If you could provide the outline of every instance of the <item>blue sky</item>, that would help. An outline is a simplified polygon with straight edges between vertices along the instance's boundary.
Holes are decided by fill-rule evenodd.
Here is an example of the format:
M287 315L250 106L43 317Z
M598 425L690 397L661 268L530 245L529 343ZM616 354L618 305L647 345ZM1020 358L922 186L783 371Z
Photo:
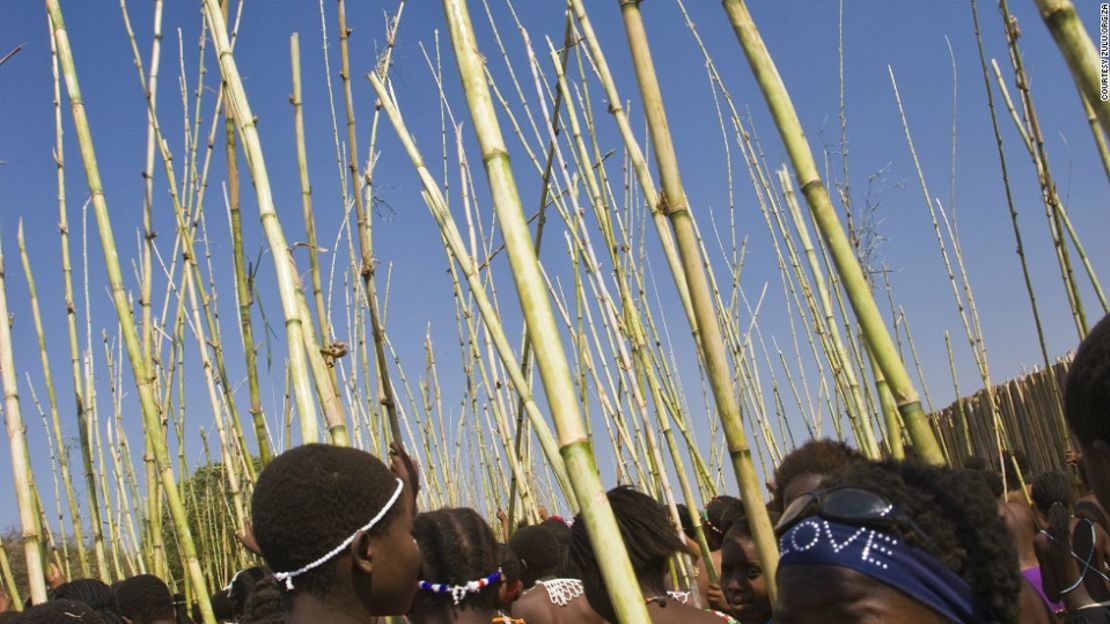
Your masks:
M952 2L849 2L845 14L846 95L852 185L861 201L869 176L883 170L879 231L886 240L879 252L891 270L895 294L909 317L934 404L939 407L953 400L942 334L951 330L964 393L979 386L903 135L887 71L893 67L931 193L947 202L950 195L953 49L957 74L957 173L954 208L997 382L1041 363L1009 222L967 3ZM24 222L44 313L51 359L67 436L76 438L65 335L57 228L49 43L45 14L40 2L12 0L0 7L0 54L25 41L26 49L0 68L0 241L4 248L24 411L39 484L49 502L49 457L23 373L28 372L41 399L45 398L25 283L14 244L17 223ZM288 35L300 31L310 168L322 246L331 247L341 216L317 2L289 0L247 0L236 56L259 127L280 216L290 240L303 240L290 104ZM390 126L382 120L376 181L384 208L375 224L375 255L392 269L388 330L412 378L422 373L424 336L430 324L448 408L462 396L452 295L435 226L421 200L419 183ZM146 112L117 2L73 0L62 2L114 225L130 287L142 205ZM1058 188L1098 270L1106 274L1110 257L1098 234L1110 231L1106 184L1088 127L1068 71L1031 2L1016 2L1025 60ZM703 231L728 221L727 173L722 140L703 62L673 0L642 3L688 195ZM813 149L838 149L837 2L753 2L752 11L790 91ZM393 79L402 112L429 160L438 152L440 123L435 86L418 44L432 48L438 30L443 48L447 95L463 128L472 165L478 161L438 2L408 2L399 34ZM1051 354L1062 355L1076 343L1030 162L1007 116L1001 125L1027 252ZM741 51L718 2L687 0L692 17L738 105L749 110L770 166L777 167L786 158ZM749 296L770 284L759 324L784 347L789 342L776 263L747 175L733 146L737 236L750 238L743 281ZM200 17L197 2L167 1L158 108L172 151L182 153L182 106L177 84L179 28L189 89L195 88ZM363 159L374 99L364 76L384 43L384 12L395 10L395 1L349 2L354 86ZM631 101L634 127L644 127L617 1L587 3L623 98ZM116 331L98 244L91 230L89 253L93 347L100 376L104 375L101 330ZM87 193L69 113L65 109L67 185L75 258L79 262L80 210ZM563 37L561 2L519 0L516 7L534 43ZM219 188L225 171L219 142L206 200L213 255L225 260L231 250ZM675 325L680 314L668 277L656 273L664 313L670 316L677 360L691 368L685 380L693 411L701 409L692 352ZM987 52L1009 73L1000 20L992 2L979 4ZM224 340L237 342L231 269L217 265ZM470 2L482 49L504 89L507 76L479 2ZM502 0L489 0L518 72L527 73L520 41ZM265 247L249 185L243 189L246 247L251 258ZM539 182L510 134L524 205L538 204ZM132 1L128 6L144 57L149 54L152 3ZM168 197L161 186L155 195L159 241L167 255L174 227ZM495 269L510 336L520 327L510 281L503 267ZM283 386L279 351L264 386L265 407L273 418ZM325 2L337 105L342 116L334 3ZM212 425L199 377L190 377L197 390L189 426ZM620 149L613 122L598 112L603 147ZM566 249L552 243L541 255L546 265L566 268ZM264 255L258 282L263 293L273 293L272 264ZM137 424L133 384L124 383L124 417ZM1091 30L1098 18L1096 3L1079 2L1081 16ZM483 216L490 216L483 174L474 172ZM218 87L218 70L209 51L204 85ZM14 505L0 504L0 526L16 522ZM262 301L278 332L280 310L274 299ZM1098 303L1085 283L1083 295L1093 324ZM652 267L664 269L653 236L648 239ZM10 478L0 479L0 501L13 501ZM242 379L241 356L228 356L233 379ZM10 475L7 445L1 446L0 474ZM208 92L202 110L206 125L214 100ZM110 410L106 387L101 392L100 410ZM198 444L191 442L190 461L202 458ZM594 104L602 91L592 82Z

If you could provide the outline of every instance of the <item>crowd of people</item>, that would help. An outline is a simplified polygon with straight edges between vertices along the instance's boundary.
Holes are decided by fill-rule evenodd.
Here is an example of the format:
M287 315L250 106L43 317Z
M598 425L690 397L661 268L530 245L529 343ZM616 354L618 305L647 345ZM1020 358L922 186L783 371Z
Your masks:
M607 494L652 622L694 624L705 622L782 623L1110 623L1110 528L1104 506L1110 503L1110 316L1099 322L1077 351L1065 386L1065 413L1079 449L1066 458L1073 470L1033 475L1021 453L1003 453L993 461L971 456L961 468L929 466L915 461L871 461L841 442L813 440L786 456L775 471L768 508L780 546L774 600L742 501L728 496L715 497L698 515L710 556L705 557L688 509L680 508L681 528L657 499L626 485ZM218 620L243 624L364 624L391 615L415 624L467 623L540 624L617 621L601 570L605 546L591 540L586 522L552 516L535 525L512 527L502 516L502 542L486 519L469 507L418 511L419 469L400 447L391 447L389 465L361 450L312 443L284 452L260 473L252 498L252 530L240 539L265 565L241 571L211 601ZM54 584L47 602L22 611L0 612L0 624L183 624L192 620L184 602L157 576L139 575L110 586L89 578Z

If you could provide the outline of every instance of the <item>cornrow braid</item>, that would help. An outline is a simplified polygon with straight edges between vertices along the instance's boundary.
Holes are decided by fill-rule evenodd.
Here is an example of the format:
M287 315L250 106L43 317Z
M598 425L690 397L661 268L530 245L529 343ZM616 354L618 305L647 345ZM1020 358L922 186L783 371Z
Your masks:
M477 512L469 508L451 508L421 513L416 516L413 525L413 535L423 555L420 579L430 585L463 587L481 579L487 579L500 568L503 552L491 529ZM476 591L466 592L456 597L451 594L425 590L417 593L413 611L430 614L442 613L456 605L458 609L475 608L496 609L500 582L500 574L497 579L486 583Z

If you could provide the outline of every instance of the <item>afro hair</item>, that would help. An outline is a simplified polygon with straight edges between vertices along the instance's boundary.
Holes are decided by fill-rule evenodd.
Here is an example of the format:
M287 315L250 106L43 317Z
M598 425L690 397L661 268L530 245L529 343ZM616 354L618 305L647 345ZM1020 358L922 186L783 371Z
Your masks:
M794 478L809 474L827 476L843 467L866 459L862 453L841 442L825 439L821 440L813 440L798 448L784 457L774 474L774 487L772 507L781 513L785 505L784 494L786 487Z
M930 466L916 462L888 462L858 462L830 477L826 483L829 487L852 486L866 489L883 496L906 513L930 539L926 542L908 527L896 525L889 530L898 537L924 550L968 582L972 589L991 605L997 623L1010 624L1018 622L1017 604L1020 587L1017 557L1011 537L997 511L997 503L983 482L962 471Z
M1065 415L1071 429L1082 444L1090 444L1097 440L1110 442L1110 315L1107 315L1090 331L1080 344L1069 369L1064 391Z
M286 451L272 461L259 476L252 499L253 532L267 565L276 572L297 570L327 553L355 533L382 510L397 488L397 477L378 458L361 450L322 444L309 444ZM295 589L323 596L328 592L335 574L335 558L295 578ZM402 505L395 503L378 523L368 531L369 536L384 533L400 512Z
M147 624L159 621L177 621L174 598L166 584L158 577L148 574L135 576L119 582L112 589L116 612L137 624Z
M523 527L514 532L507 544L521 561L524 568L521 577L525 589L532 587L538 580L558 574L564 568L569 540L569 531L561 522L557 522L565 528L561 530L548 522Z

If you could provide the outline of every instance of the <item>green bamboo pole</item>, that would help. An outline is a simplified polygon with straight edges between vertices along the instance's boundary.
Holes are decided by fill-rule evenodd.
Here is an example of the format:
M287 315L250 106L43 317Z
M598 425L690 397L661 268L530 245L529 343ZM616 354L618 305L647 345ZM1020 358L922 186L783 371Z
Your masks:
M71 559L68 546L69 542L66 534L65 523L65 516L62 509L61 488L59 481L60 469L49 421L38 397L29 373L25 373L25 378L32 402L41 419L51 460L51 479L59 529L59 538L57 542L61 547L62 572L65 578L72 578ZM43 525L48 528L50 525L43 509Z
M1107 143L1106 136L1102 130L1096 113L1093 107L1084 95L1081 97L1085 114L1092 132L1093 139L1105 172L1110 182L1110 147Z
M101 523L99 498L93 474L88 422L89 415L84 395L84 383L81 370L75 301L69 245L69 228L66 203L60 76L56 42L53 36L53 27L51 23L51 46L55 127L56 136L54 154L57 181L56 185L59 210L59 228L62 268L68 339L70 351L71 371L85 484L98 578L106 581L107 567Z
M674 235L667 223L667 216L662 210L655 184L652 180L650 170L637 141L622 100L616 89L616 84L587 14L582 0L567 0L569 10L573 12L578 23L608 100L608 110L614 116L649 210L679 296L683 306L688 324L696 343L701 340L682 263L675 245Z
M153 202L155 143L156 139L154 110L156 98L161 52L163 1L156 0L150 62L146 84L146 94L149 104L145 162L143 174L144 182L143 226L144 242L142 249L142 278L140 299L142 336L144 364L148 371L154 372L154 337L152 309L153 269L152 261L155 233L153 227ZM147 496L147 507L145 511L150 529L148 536L152 548L151 567L154 574L165 574L164 546L162 536L161 495L153 462L149 462L146 476ZM147 442L146 454L151 457L154 453ZM136 58L138 69L142 70L140 59ZM125 4L120 3L126 20Z
M423 183L425 201L433 215L452 254L461 267L484 323L505 366L516 391L520 397L546 457L551 465L570 505L575 506L574 494L564 461L560 454L556 441L533 398L529 384L517 361L500 321L500 316L493 308L477 270L478 263L468 252L440 190L424 163L423 159L405 125L394 101L376 74L369 74L369 78L389 119L393 124Z
M723 0L725 10L768 104L792 162L798 182L828 247L865 337L896 399L908 433L920 457L929 463L942 464L944 458L926 417L905 365L899 357L871 293L864 274L840 223L821 178L788 93L743 0Z
M22 220L19 221L17 235L18 245L22 264L27 283L35 328L39 346L40 358L50 411L53 438L57 448L57 460L73 527L81 573L85 578L91 575L84 539L84 533L79 504L74 491L65 443L62 432L52 372L47 353L46 339L41 316L35 283L25 243Z
M286 328L288 356L288 364L291 369L296 405L301 425L302 443L317 441L317 413L311 386L311 375L306 366L304 343L305 324L298 301L297 271L277 216L256 124L229 44L226 27L217 0L204 0L204 10L220 62L220 66L257 195L260 217L273 257Z
M230 104L230 98L225 90L224 96L225 138L225 157L227 169L227 197L232 236L232 252L236 282L237 304L246 369L250 404L249 411L251 415L260 459L262 466L268 464L273 455L267 436L265 416L261 403L261 395L257 367L257 358L251 313L252 296L251 283L246 271L242 235L242 221L240 205L240 180L239 176L235 113ZM225 0L223 6L225 19L230 0ZM249 465L254 465L248 460Z
M1019 260L1037 334L1042 357L1046 370L1051 369L1051 364L1045 340L1043 327L1025 255L1024 246L1018 221L1018 215L1009 181L1008 168L994 102L993 90L991 87L986 58L983 46L976 2L971 0L971 9L981 71L983 77L992 124L1006 198L1016 243L1015 251ZM1067 427L1064 419L1060 387L1054 380L1052 389L1055 400L1057 430L1062 439L1067 439Z
M723 427L737 480L765 574L772 580L777 568L777 542L763 500L763 488L756 473L741 419L740 408L735 395L723 340L702 263L702 258L690 211L679 174L677 158L672 141L638 3L634 0L620 0L625 29L633 59L662 184L660 209L666 213L672 225L695 315L697 331L701 338L700 350ZM773 600L777 592L773 582L768 582L769 593Z
M147 78L143 75L141 58L124 2L120 1L125 29L129 39L140 83L145 93L148 112L148 123L162 158L167 184L178 226L178 237L174 244L181 246L184 264L183 271L191 272L194 281L187 282L190 298L195 300L197 290L204 312L208 335L207 341L213 352L212 359L219 377L237 444L243 449L246 445L236 403L232 395L232 385L226 369L218 320L218 313L214 311L214 303L204 287L199 264L196 257L194 230L197 226L203 227L204 219L201 200L197 198L194 209L192 203L193 195L186 192L185 185L190 177L196 182L195 165L196 141L199 136L199 112L201 89L197 89L196 114L192 127L185 119L187 152L181 191L176 186L177 176L172 163L172 156L162 134L152 95L148 88ZM206 38L202 37L200 45L201 62L198 84L202 83L206 71L203 61ZM185 83L182 78L183 110L188 111L188 102L184 91ZM247 464L248 478L254 479L254 466ZM214 119L209 145L214 143L216 124ZM153 362L145 362L144 366L154 375ZM158 499L152 487L150 500ZM182 74L184 60L181 52ZM188 215L192 215L192 227Z
M443 5L463 86L480 146L492 196L524 315L551 411L560 439L562 453L595 550L606 549L610 555L600 560L601 571L620 622L646 621L648 617L641 592L626 551L613 547L620 542L619 531L607 501L578 409L567 360L544 287L543 279L527 225L483 69L483 64L465 0L444 0Z
M640 317L633 301L630 285L618 254L607 202L603 198L599 183L593 173L593 168L582 134L582 130L575 109L573 105L567 107L567 114L579 167L585 179L591 202L606 237L606 247L609 251L619 289L623 313L622 326L632 347L635 366L639 374L647 383L679 482L681 491L696 534L702 557L707 560L710 555L697 510L699 506L694 496L672 429L661 387L649 360L646 341ZM556 73L559 95L568 102L573 102L563 69L563 58L552 48L549 53ZM598 262L591 249L586 257L593 265L588 273L600 284L601 280ZM710 583L718 582L716 571L710 565L708 569ZM564 173L567 169L557 146L555 151ZM579 215L579 226L584 237L585 228ZM624 354L625 364L632 364ZM662 465L661 458L656 457L655 461ZM614 315L609 322L617 320ZM552 146L556 145L552 137Z
M312 202L312 188L308 173L307 152L304 129L299 37L299 33L294 32L290 37L290 49L292 80L292 91L290 102L294 110L294 120L299 178L301 188L302 208L305 224L306 242L309 259L313 298L313 302L316 309L318 335L321 341L326 342L328 337L327 314L324 298L319 263L319 246L317 240L316 228Z
M127 300L106 202L73 59L58 0L46 0L46 6L51 18L60 61L65 78L93 207L96 215L111 291L131 364L133 376L137 386L146 433L153 441L155 455L161 479L177 532L185 551L185 564L192 582L197 590L200 609L205 624L216 624L214 618L185 510L177 490L176 483L164 441L158 434L161 430L160 417L154 398L149 372L145 368L133 315Z
M340 76L343 83L347 123L347 150L349 158L348 168L354 193L354 202L358 227L358 239L360 255L359 273L363 282L363 291L367 302L377 369L378 402L386 409L392 439L400 445L403 441L397 417L395 399L384 349L384 331L378 306L377 293L371 231L370 214L364 203L362 177L359 171L358 148L353 99L351 88L348 40L352 31L346 24L345 0L338 0L337 7L341 62Z
M22 419L18 393L18 379L16 371L10 329L10 318L7 303L3 254L0 249L0 383L2 383L4 411L12 464L12 474L22 530L21 539L26 562L31 601L35 604L41 604L47 600L42 554L42 542L32 489L33 485L29 451L26 439L26 427Z
M1066 61L1082 98L1092 106L1104 132L1110 133L1110 98L1105 97L1105 85L1102 81L1101 66L1101 57L1080 19L1071 0L1034 0L1044 21Z

